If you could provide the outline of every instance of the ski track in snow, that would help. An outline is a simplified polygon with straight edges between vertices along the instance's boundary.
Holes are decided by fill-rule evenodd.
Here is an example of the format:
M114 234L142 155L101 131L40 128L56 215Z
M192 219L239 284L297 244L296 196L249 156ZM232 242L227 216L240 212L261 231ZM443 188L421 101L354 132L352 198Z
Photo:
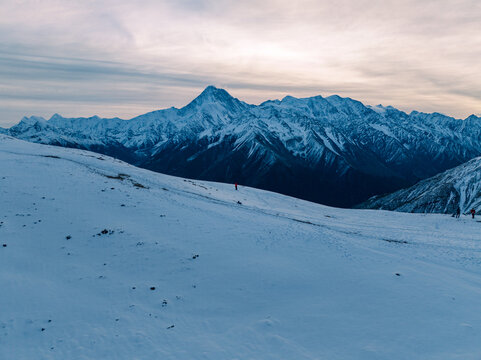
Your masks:
M445 215L404 214L381 211L337 209L242 186L235 192L233 185L183 179L150 172L105 156L82 151L27 143L0 135L0 245L0 281L0 359L481 359L481 277L481 224L466 217L457 220Z

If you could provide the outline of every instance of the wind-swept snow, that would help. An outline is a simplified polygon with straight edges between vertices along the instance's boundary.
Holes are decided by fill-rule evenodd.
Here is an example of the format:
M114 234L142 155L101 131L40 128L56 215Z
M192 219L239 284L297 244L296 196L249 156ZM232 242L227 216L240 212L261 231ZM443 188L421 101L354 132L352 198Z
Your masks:
M465 217L458 220L442 215L401 214L380 211L336 209L242 186L235 192L234 185L186 180L143 170L105 156L83 151L26 143L0 134L0 359L403 359L480 359L481 326L481 251L480 236L481 224Z

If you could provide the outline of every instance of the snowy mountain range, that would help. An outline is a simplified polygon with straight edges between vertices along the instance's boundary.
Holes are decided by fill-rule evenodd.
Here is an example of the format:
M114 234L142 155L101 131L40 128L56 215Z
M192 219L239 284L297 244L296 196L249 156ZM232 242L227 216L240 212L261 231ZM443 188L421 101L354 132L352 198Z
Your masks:
M375 196L359 206L359 208L382 209L406 212L427 213L443 213L454 214L459 205L462 212L466 213L473 208L481 212L481 156L468 162L428 179L423 180L411 187L397 191L386 196Z
M1 132L18 138L39 143L86 149L113 156L141 167L168 174L198 179L244 184L330 205L348 207L366 200L373 195L388 193L413 184L481 155L481 119L473 115L463 121L437 113L430 114L415 112L408 114L392 107L366 106L355 100L338 96L301 98L287 96L281 100L270 100L258 105L251 105L234 98L224 90L209 86L195 99L183 108L170 108L141 115L130 120L92 118L64 118L57 114L48 120L38 117L26 117L18 124Z
M465 215L458 219L438 214L414 214L333 208L244 186L235 191L232 185L178 178L138 168L112 158L87 151L35 144L0 135L0 359L75 359L129 360L134 359L199 360L251 359L276 360L350 359L371 360L477 359L481 358L480 266L481 260L480 223Z

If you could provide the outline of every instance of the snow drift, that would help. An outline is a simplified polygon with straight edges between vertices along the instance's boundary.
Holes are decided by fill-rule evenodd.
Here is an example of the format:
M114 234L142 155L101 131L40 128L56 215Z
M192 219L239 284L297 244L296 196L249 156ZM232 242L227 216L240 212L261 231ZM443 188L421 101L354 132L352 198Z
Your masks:
M442 215L401 214L380 211L336 209L242 186L236 192L233 185L181 179L147 171L96 153L28 143L0 135L0 359L213 359L478 359L481 355L479 340L481 333L481 262L480 223L464 217L458 220Z

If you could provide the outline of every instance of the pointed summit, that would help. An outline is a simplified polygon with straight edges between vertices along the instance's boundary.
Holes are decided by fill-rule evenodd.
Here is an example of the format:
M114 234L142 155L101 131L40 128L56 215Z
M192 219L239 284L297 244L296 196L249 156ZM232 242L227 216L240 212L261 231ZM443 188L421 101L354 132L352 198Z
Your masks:
M212 85L208 85L202 92L202 93L186 106L179 110L183 113L190 111L198 112L203 111L212 112L215 108L218 111L225 111L228 113L235 113L248 107L249 105L231 96L226 90L218 88Z
M226 90L218 88L212 85L208 85L202 92L194 101L198 100L203 102L206 101L222 101L237 100L229 94Z
M228 93L224 89L218 88L213 85L208 85L203 91L201 94L214 94L219 92L223 92Z
M49 123L53 123L64 120L64 119L60 114L56 113L55 114L51 116L51 117L48 121Z
M477 121L481 119L481 118L473 114L472 114L466 118L465 121Z

